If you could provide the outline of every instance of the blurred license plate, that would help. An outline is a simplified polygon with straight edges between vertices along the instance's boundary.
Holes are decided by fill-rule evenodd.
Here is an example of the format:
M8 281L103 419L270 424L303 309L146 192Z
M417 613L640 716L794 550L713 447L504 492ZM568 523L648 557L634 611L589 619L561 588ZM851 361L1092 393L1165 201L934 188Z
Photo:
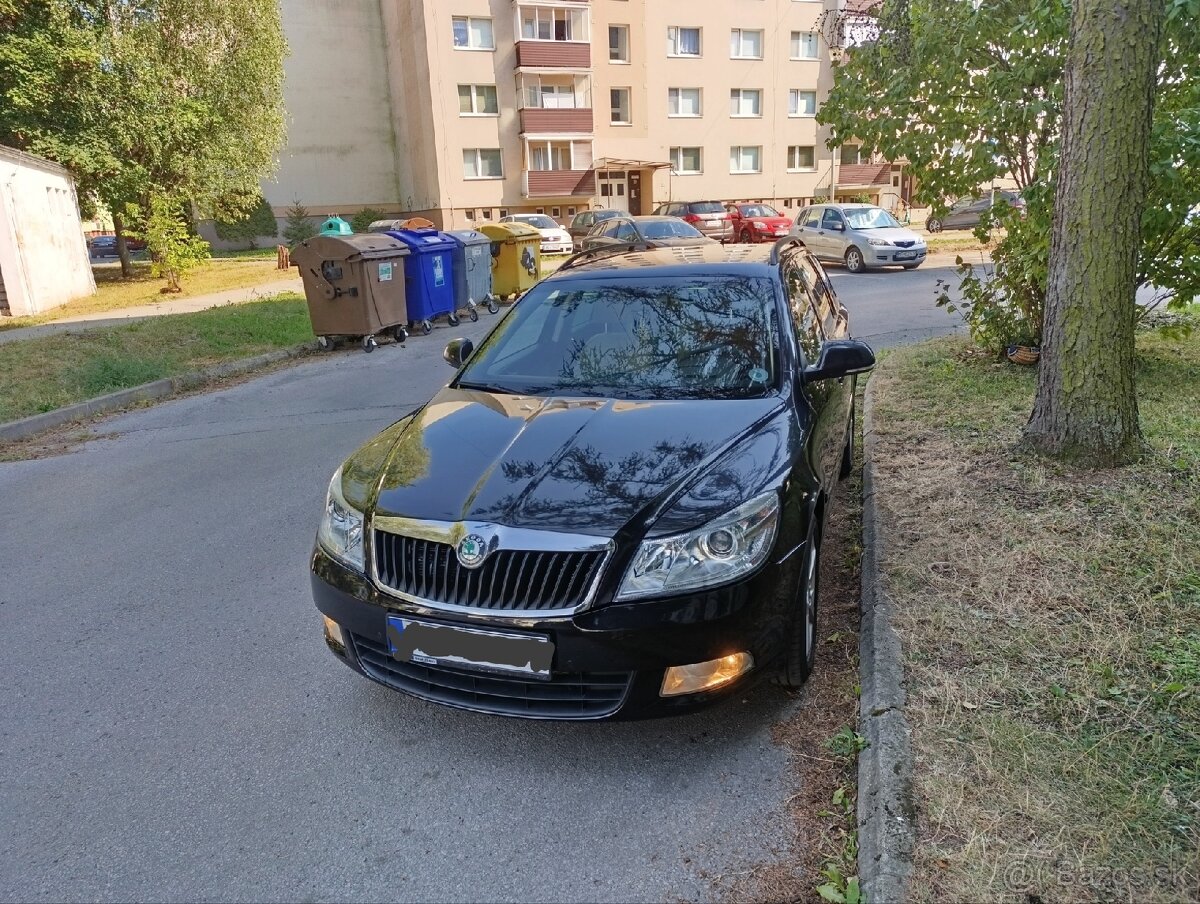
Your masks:
M788 235L789 230L786 228L779 228L775 230L775 236L780 237Z
M898 251L895 255L895 259L898 260L912 259L916 257L916 251Z
M389 650L394 658L400 661L526 676L548 680L554 649L554 643L547 636L532 634L514 634L424 622L393 616L387 616L387 637Z

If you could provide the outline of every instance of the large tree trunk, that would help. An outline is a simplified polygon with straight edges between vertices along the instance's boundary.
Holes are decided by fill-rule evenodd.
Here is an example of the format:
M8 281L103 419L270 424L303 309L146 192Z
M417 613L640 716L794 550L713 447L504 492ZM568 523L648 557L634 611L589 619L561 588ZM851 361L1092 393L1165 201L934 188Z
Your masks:
M1134 383L1135 290L1141 218L1148 181L1148 150L1161 31L1166 8L1165 0L1074 0L1065 83L1064 130L1057 184L1037 400L1026 433L1027 440L1048 453L1106 468L1136 459L1142 448Z
M123 278L132 278L133 272L130 254L125 239L123 218L117 214L113 214L114 231L116 240L116 247L120 261Z

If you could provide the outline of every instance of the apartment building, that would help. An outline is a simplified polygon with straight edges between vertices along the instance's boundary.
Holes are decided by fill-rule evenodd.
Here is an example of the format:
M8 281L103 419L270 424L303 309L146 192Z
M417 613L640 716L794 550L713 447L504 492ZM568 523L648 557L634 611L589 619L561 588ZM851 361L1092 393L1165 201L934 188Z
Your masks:
M281 0L292 56L287 65L287 105L293 122L277 181L263 188L278 213L298 199L314 213L351 214L364 207L424 215L445 228L457 228L518 212L544 212L563 220L588 207L618 207L645 214L667 200L763 200L791 210L820 197L869 195L886 204L902 193L901 167L858 158L856 148L830 151L815 115L833 82L832 56L821 33L824 15L846 0L361 0L339 5L320 0Z

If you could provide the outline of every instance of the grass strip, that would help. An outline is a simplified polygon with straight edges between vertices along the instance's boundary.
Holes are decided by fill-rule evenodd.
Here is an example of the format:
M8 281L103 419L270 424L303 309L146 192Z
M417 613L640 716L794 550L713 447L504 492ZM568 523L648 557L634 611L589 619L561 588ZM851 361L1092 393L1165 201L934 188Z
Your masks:
M0 345L0 422L10 421L162 378L174 376L219 363L245 358L310 341L313 335L305 301L299 295L287 294L268 300L214 308L195 313L152 318L127 324Z
M1182 338L1161 331L1140 334L1136 380L1147 455L1135 466L1105 472L1069 468L1023 450L1018 441L1032 406L1037 372L982 356L961 339L946 339L893 351L875 373L879 507L887 539L883 569L905 655L921 824L913 891L915 900L1193 900L1200 883L1200 411L1200 334Z

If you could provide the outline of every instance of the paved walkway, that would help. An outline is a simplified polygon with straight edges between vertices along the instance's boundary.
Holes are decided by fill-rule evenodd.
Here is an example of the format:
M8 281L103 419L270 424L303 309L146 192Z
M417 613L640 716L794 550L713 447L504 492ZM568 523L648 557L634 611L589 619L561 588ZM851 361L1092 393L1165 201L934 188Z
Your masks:
M58 334L78 332L158 316L195 312L218 306L248 302L291 291L303 294L303 284L298 275L252 287L230 289L208 294L172 299L128 308L70 316L48 323L0 331L0 344Z

